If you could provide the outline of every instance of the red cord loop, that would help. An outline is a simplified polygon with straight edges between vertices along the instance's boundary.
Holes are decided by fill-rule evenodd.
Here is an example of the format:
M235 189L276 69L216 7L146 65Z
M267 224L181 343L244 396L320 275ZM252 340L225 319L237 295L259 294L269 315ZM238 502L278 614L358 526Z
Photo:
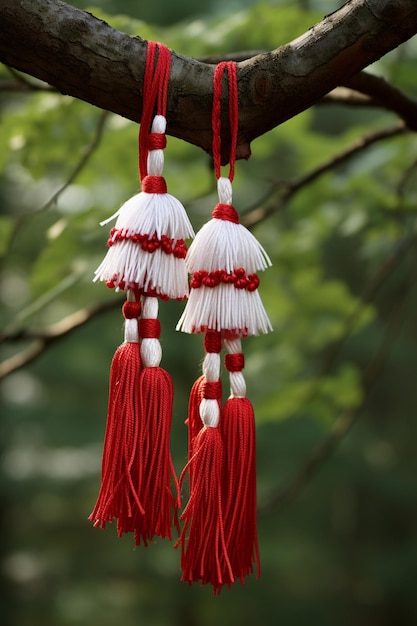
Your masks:
M159 319L148 318L144 318L139 321L139 334L142 339L150 338L159 339L161 332L161 325Z
M139 173L141 182L147 175L147 159L149 151L156 148L152 147L153 139L149 139L150 136L161 134L159 133L150 133L153 118L155 114L166 117L169 78L171 65L171 55L169 50L164 44L151 41L148 41L147 53L145 71L143 81L143 101L141 121L138 140L139 146ZM162 140L154 139L158 142Z
M216 67L213 82L212 130L213 134L212 143L212 151L216 178L219 179L221 174L221 102L223 83L223 75L226 68L228 75L229 107L228 112L230 136L229 167L229 173L228 178L232 183L234 176L238 128L238 100L237 77L237 62L229 61L219 63Z
M235 208L231 205L220 203L218 203L215 207L212 213L212 218L214 218L232 222L237 224L241 221L239 220L239 216Z
M142 183L142 191L147 193L162 194L167 194L167 185L164 176L148 176L148 175L143 178Z

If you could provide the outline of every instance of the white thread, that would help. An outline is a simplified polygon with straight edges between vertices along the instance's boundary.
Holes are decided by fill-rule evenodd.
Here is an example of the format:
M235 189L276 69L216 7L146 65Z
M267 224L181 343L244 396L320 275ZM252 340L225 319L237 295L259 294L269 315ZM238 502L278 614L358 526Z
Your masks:
M219 380L220 370L220 354L216 353L207 353L204 359L202 369L203 374L208 382L215 382Z
M138 324L138 317L133 319L125 319L124 328L124 341L128 342L139 343ZM127 302L136 302L136 298L133 290L128 289L126 297Z
M161 176L163 171L164 165L164 152L162 149L150 150L148 154L147 165L148 175L155 176ZM166 129L166 120L164 116L158 115L154 117L151 129L151 133L155 133L164 134Z
M200 418L205 426L214 428L218 426L220 417L220 411L218 401L215 399L209 399L203 398L199 408ZM207 352L203 361L202 372L207 382L218 382L220 378L220 373L221 361L219 353Z
M157 298L147 297L143 299L142 313L142 317L148 319L157 319L158 315L159 307L159 303Z
M158 367L162 358L162 349L159 340L156 338L142 338L140 349L142 361L144 367ZM158 299L153 297L145 297L143 300L142 315L142 319L157 319L159 306Z
M187 333L202 332L207 329L219 331L228 330L244 335L254 335L265 334L273 330L259 294L258 290L250 291L243 289L238 289L231 285L222 283L213 288L204 286L191 290L187 304L177 325L177 329Z
M221 203L232 205L232 186L231 182L228 178L224 177L220 177L217 182L217 186L219 201Z
M247 228L240 224L215 218L204 224L199 231L189 249L186 260L187 269L189 273L202 270L211 271L222 269L229 273L238 268L244 268L248 274L265 269L271 265L270 258L263 247Z
M130 343L130 342L137 343L139 342L138 327L138 319L126 319L124 326L124 341Z
M214 428L218 427L220 416L220 412L219 408L218 401L214 399L209 399L203 398L200 405L199 409L200 413L200 417L204 426Z
M236 372L229 372L230 388L230 398L246 398L246 383L242 371L238 371ZM230 340L225 339L224 344L229 354L238 354L242 353L241 338L237 338Z
M100 224L104 225L117 218L115 228L127 235L140 233L145 234L156 234L159 239L164 234L176 240L190 238L195 235L183 206L175 197L168 194L152 194L144 192L140 192L128 200L109 218ZM162 200L155 205L155 201L158 197Z
M158 294L165 295L171 298L185 299L189 292L188 278L184 268L184 259L176 258L173 254L167 255L162 250L157 250L151 254L138 248L137 244L130 242L125 242L122 246L118 244L110 247L107 254L95 273L94 281L113 281L117 285L123 281L128 288L138 285L146 291L154 291Z

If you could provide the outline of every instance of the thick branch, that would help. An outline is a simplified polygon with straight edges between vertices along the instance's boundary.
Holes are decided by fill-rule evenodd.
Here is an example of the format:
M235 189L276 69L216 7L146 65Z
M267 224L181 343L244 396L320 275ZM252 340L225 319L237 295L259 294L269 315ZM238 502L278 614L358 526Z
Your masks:
M307 108L337 86L412 36L417 32L417 3L413 0L351 0L296 40L272 52L263 54L239 63L240 127L238 157L248 158L252 140ZM135 121L140 121L143 71L146 57L146 42L138 37L132 37L118 31L91 15L57 0L0 0L0 61L45 81L59 90ZM169 99L168 132L211 152L211 113L213 66L173 53Z

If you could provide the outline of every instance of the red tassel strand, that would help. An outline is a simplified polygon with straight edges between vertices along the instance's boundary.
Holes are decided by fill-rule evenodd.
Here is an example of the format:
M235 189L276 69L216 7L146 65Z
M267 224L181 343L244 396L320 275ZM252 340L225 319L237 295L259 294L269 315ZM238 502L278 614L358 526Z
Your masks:
M241 343L240 338L224 340L228 353L225 358L225 366L230 373L231 395L225 402L221 424L224 447L227 451L224 468L224 518L227 548L233 573L244 584L244 578L252 572L255 565L257 577L260 577L260 560L257 534L256 495L256 438L254 412L251 402L245 397L246 387L242 372L244 365L244 357L241 351Z
M180 478L181 485L186 474L190 474L190 497L181 517L184 523L180 538L176 545L181 545L181 556L182 580L190 584L199 581L203 584L212 583L214 593L219 594L223 584L230 585L234 580L226 547L224 529L222 495L223 457L223 444L219 426L222 394L222 388L219 376L220 364L221 336L215 332L207 332L205 339L206 355L203 364L203 377L194 384L189 421L190 458ZM197 402L201 426L197 422Z
M118 536L133 529L135 519L145 513L138 493L136 459L137 446L140 439L141 420L138 411L137 386L141 369L140 350L138 340L138 320L141 310L140 302L128 301L122 306L125 317L125 342L117 349L111 364L107 421L102 460L102 477L100 489L96 504L89 518L97 527L105 528L106 524L116 518L118 522ZM127 298L134 297L130 290Z
M177 510L180 506L179 485L174 469L170 449L170 430L172 421L173 385L169 374L159 366L162 353L159 341L160 333L160 323L157 318L158 308L158 299L149 297L144 299L142 318L139 323L139 334L141 338L141 353L143 369L138 382L139 409L143 422L141 431L140 448L141 462L138 468L138 480L140 487L140 499L146 514L140 518L135 528L135 540L137 545L145 544L155 536L172 538L172 524L178 528ZM171 477L175 485L176 497L171 493Z

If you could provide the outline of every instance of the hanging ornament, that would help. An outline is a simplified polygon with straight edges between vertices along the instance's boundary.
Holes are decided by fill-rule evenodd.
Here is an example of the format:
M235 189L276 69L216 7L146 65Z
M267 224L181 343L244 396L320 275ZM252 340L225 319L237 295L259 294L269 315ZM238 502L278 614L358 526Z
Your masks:
M185 240L194 234L184 208L179 201L167 193L166 181L163 176L167 98L171 61L170 51L160 43L148 42L147 56L144 79L143 108L139 136L139 169L142 191L126 202L107 222L117 219L108 241L109 251L96 272L95 280L105 281L109 287L128 292L128 302L124 304L125 324L125 341L115 354L111 369L107 424L103 455L102 482L96 505L89 519L97 526L105 527L108 522L117 519L118 534L134 532L136 545L147 544L155 535L172 538L172 524L178 527L177 512L180 502L178 483L171 458L169 437L172 418L173 391L171 377L161 368L160 323L158 319L158 299L185 299L188 295L188 278L185 266L186 247ZM174 495L171 489L172 482L175 488Z
M253 407L246 397L246 386L243 376L244 358L241 349L241 338L271 331L271 326L258 292L259 280L257 272L271 265L268 255L253 235L240 223L238 214L232 204L232 189L238 130L238 99L236 62L223 62L217 66L214 74L212 119L213 137L213 154L219 201L212 214L212 219L201 228L187 253L186 266L192 277L190 295L177 329L191 333L205 333L204 343L206 354L203 364L203 374L194 386L190 398L188 419L189 439L189 459L180 479L181 485L187 473L190 478L190 497L181 517L184 524L177 546L181 546L182 581L211 583L216 595L224 584L229 585L237 579L244 583L245 577L255 569L258 577L260 572L256 519L255 430ZM222 80L227 69L229 95L229 120L231 139L229 177L221 177L221 110ZM220 378L220 354L223 342L227 350L225 364L230 376L231 393L223 408Z

